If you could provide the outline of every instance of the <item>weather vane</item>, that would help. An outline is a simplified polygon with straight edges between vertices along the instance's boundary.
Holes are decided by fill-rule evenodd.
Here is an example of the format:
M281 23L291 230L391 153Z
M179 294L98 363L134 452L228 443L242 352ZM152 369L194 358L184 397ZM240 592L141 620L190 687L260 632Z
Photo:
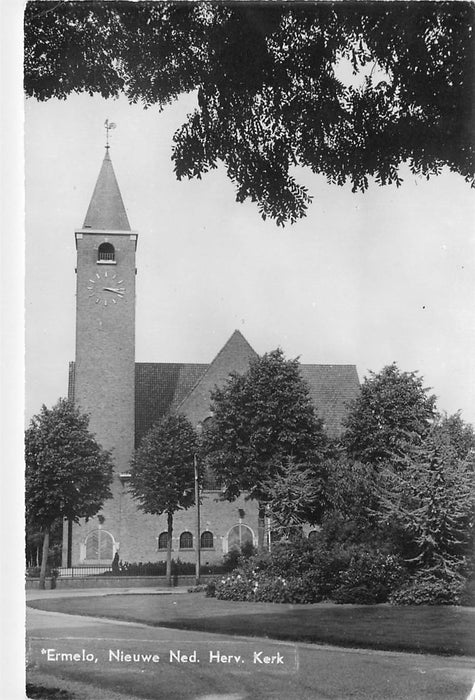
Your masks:
M109 132L111 129L115 129L117 125L113 122L109 122L108 118L107 120L106 118L104 125L104 126L106 130L106 149L109 149Z

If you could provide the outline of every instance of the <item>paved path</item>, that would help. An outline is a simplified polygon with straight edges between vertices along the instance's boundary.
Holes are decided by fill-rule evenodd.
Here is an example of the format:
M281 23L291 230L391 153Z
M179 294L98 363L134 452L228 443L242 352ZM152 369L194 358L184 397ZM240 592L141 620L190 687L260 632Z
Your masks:
M475 681L475 659L347 649L253 638L232 638L222 635L160 628L137 624L54 613L27 608L28 659L30 668L56 676L58 688L64 678L88 683L91 700L100 700L103 689L121 693L129 700L140 698L151 700L344 700L466 700ZM27 599L58 596L95 595L130 592L137 593L157 592L157 588L74 591L28 591ZM181 590L173 589L178 604Z

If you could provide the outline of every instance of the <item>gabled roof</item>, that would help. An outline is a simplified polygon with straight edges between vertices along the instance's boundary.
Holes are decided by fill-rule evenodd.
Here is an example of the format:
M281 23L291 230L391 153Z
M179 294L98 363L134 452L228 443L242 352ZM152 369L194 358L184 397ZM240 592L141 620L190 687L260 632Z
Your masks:
M196 424L209 416L210 395L216 386L221 386L229 377L230 373L244 374L248 369L250 360L258 356L239 330L235 330L227 342L211 363L188 395L177 407L177 412L187 416L192 423Z
M142 363L136 364L136 445L151 426L169 412L185 414L195 426L209 416L210 395L216 386L222 386L232 372L242 374L247 371L251 359L257 357L256 353L239 331L235 331L231 337L210 365L200 364L186 364ZM347 404L358 396L360 388L356 367L352 365L327 365L305 364L300 366L302 378L306 382L318 416L323 419L328 434L333 437L341 435L342 423L348 411Z
M205 364L158 363L135 363L135 443L137 447L144 435L152 426L167 414L175 412L176 408L189 393L209 366Z
M111 161L108 148L106 148L106 152L84 222L83 228L87 228L112 231L130 231L130 226Z
M258 356L239 331L235 331L211 364L159 363L135 363L135 445L138 446L143 436L152 426L169 413L183 413L195 425L209 416L210 395L216 386L222 386L232 372L241 374L247 371L250 360ZM322 418L329 436L336 437L341 434L342 422L348 411L348 403L357 397L360 389L358 376L355 365L305 365L300 365L302 378L308 385L310 396L315 406L318 417ZM74 400L75 362L71 362L69 369L69 398Z

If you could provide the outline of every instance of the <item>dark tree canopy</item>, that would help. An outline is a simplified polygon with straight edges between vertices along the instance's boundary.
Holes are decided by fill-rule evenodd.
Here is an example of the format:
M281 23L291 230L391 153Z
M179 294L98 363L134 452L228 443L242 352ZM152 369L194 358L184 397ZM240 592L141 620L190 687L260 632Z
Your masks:
M442 433L455 451L459 459L467 460L469 462L475 463L475 432L472 425L463 421L459 412L452 415L446 415L442 416L435 427L438 432Z
M312 470L316 488L319 484L319 474L327 443L321 420L316 417L307 386L300 375L298 360L287 360L279 348L252 361L246 375L234 374L222 388L216 389L212 395L211 409L213 413L213 420L203 436L203 450L207 463L215 472L224 489L224 496L232 501L243 492L262 502L269 501L273 483L285 475L289 460L300 470Z
M376 465L391 462L395 463L406 454L409 445L427 433L432 420L436 418L436 396L429 394L429 390L423 386L423 379L415 372L402 372L394 363L385 367L378 373L370 372L363 382L359 396L350 405L348 415L345 422L345 430L342 441L350 458L365 463Z
M32 418L25 434L25 500L27 525L31 528L38 528L43 533L43 551L39 586L45 588L46 567L49 550L50 532L65 518L78 523L79 519L94 516L102 507L104 500L111 497L110 485L112 481L113 465L110 453L102 449L88 429L89 417L68 400L60 399L51 410L43 405L40 413Z
M311 197L293 176L294 166L305 166L338 185L350 182L355 190L366 190L371 178L380 184L401 183L397 166L406 161L413 172L427 176L439 173L444 165L473 183L473 31L475 8L471 2L275 3L268 4L157 2L33 2L27 4L25 15L25 92L41 100L82 92L113 98L123 92L131 102L163 107L184 92L197 91L197 106L174 136L173 158L177 177L199 177L222 162L236 187L236 201L255 200L263 217L272 217L279 225L303 217ZM333 70L341 58L350 60L354 71L365 69L365 78L354 85L341 82Z
M166 572L169 586L172 582L171 573L173 516L176 511L189 508L195 501L195 472L194 465L197 446L197 438L193 427L184 415L168 415L150 429L142 439L132 461L131 484L133 495L144 512L156 515L167 514L167 549Z
M272 533L281 538L301 537L303 523L314 523L319 521L321 514L322 494L320 485L316 479L313 470L298 465L293 458L289 457L285 462L277 478L270 479L268 483L266 514L270 519Z
M474 511L475 507L475 480L472 461L460 458L448 432L435 425L418 445L413 445L405 456L406 466L402 472L398 473L391 469L384 470L380 486L380 498L379 517L395 530L400 529L405 539L405 549L402 553L412 564L427 570L445 575L455 574L466 565L465 557L473 555Z
M102 449L88 429L89 418L70 402L61 398L51 410L43 406L40 413L32 418L25 435L25 459L26 463L25 486L25 497L27 522L42 529L49 528L59 519L67 518L77 522L81 518L94 516L101 508L104 500L112 496L109 487L112 480L113 463L109 452Z
M145 434L132 460L131 481L132 493L137 500L139 508L147 513L158 515L165 513L173 513L180 509L188 509L194 502L194 457L196 450L196 435L191 424L183 415L166 417Z

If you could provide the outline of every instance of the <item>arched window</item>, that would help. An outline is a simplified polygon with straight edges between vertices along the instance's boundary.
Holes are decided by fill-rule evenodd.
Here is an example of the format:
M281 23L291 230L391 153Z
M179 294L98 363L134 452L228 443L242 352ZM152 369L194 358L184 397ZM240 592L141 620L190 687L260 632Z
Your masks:
M98 260L111 261L115 261L115 253L114 246L109 243L103 243L99 245L98 252Z
M241 549L245 545L253 545L254 541L253 534L251 528L246 525L240 523L234 526L229 532L227 538L228 551L233 548L237 548Z
M85 541L86 555L86 560L105 560L110 561L113 557L113 536L108 532L101 529L97 529L88 534Z
M213 533L209 531L204 531L201 535L201 548L204 549L212 549L214 545L213 538Z
M161 532L158 538L158 549L167 549L168 537L168 533L166 532Z
M193 536L191 532L183 532L180 536L180 540L179 545L180 549L189 549L193 548Z
M311 530L308 534L308 540L311 542L315 542L317 538L318 534L318 530Z

